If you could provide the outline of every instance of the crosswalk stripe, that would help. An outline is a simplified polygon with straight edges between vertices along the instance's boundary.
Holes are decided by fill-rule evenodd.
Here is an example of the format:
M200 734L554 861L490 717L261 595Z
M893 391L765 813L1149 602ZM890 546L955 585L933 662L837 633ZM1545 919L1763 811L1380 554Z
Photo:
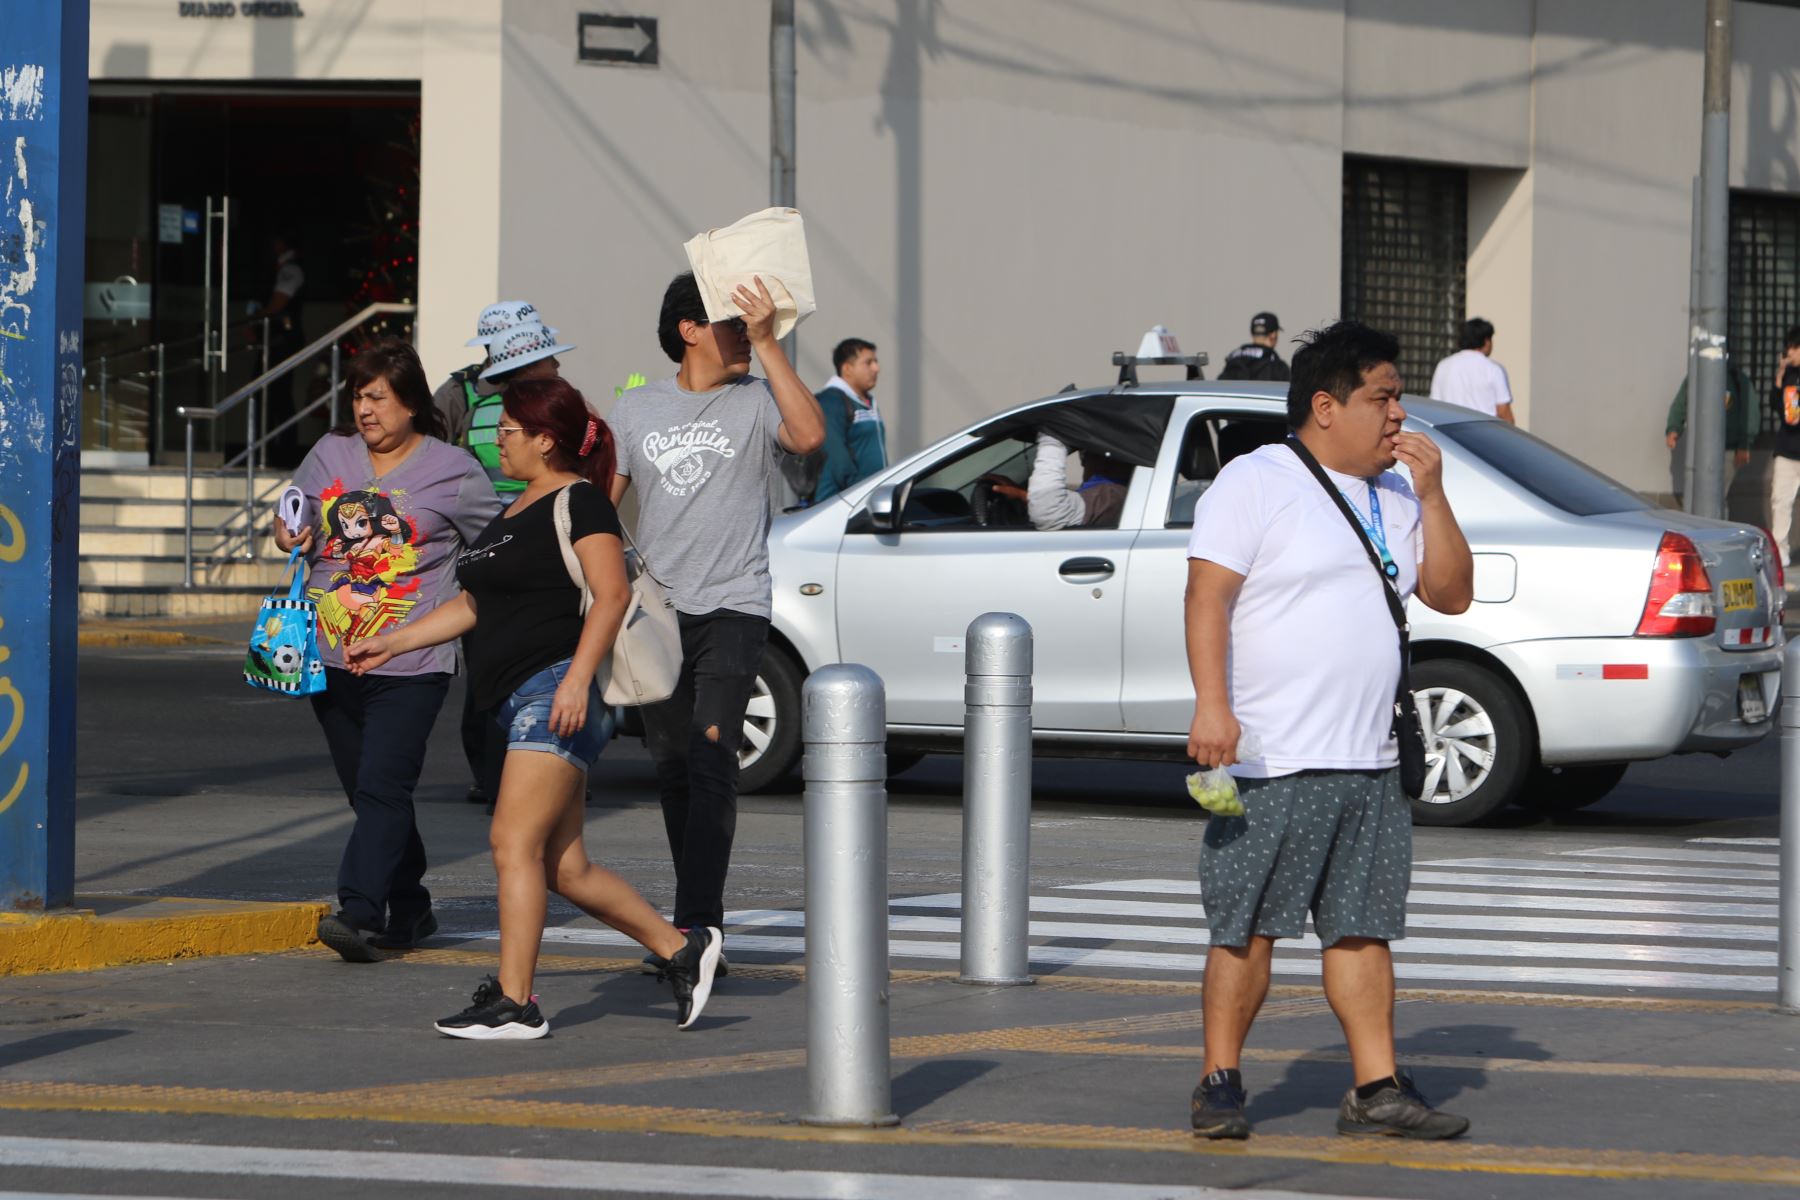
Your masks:
M1728 884L1684 883L1662 883L1629 879L1546 878L1541 876L1429 871L1414 869L1412 883L1451 886L1506 888L1549 891L1566 890L1588 892L1640 892L1670 895L1691 895L1730 898L1777 900L1778 888ZM1198 879L1147 879L1091 884L1060 885L1060 889L1085 891L1138 892L1157 894L1199 895Z
M1479 931L1560 933L1615 937L1630 936L1775 942L1778 931L1774 925L1640 921L1475 914L1407 913L1407 927ZM1029 905L1032 912L1075 913L1096 916L1120 916L1173 919L1204 923L1204 908L1200 904L1100 899L1083 900L1068 897L1030 896ZM928 896L896 898L889 903L895 908L945 909L960 910L960 896L954 892Z
M1647 899L1632 897L1585 895L1579 898L1579 905L1584 911L1663 915L1777 919L1779 913L1778 905L1708 901ZM1415 888L1407 894L1408 907L1441 906L1524 909L1561 911L1569 907L1566 898L1552 894L1544 895L1434 891Z
M1773 837L1751 837L1735 838L1713 837L1687 838L1690 844L1720 844L1736 846L1779 846L1781 839Z
M244 1178L354 1181L388 1186L358 1189L358 1194L374 1194L402 1185L449 1185L481 1189L487 1195L518 1189L544 1189L604 1194L826 1200L855 1196L867 1200L909 1200L921 1196L960 1200L1309 1200L1296 1192L1253 1189L1238 1191L1199 1186L977 1176L875 1173L752 1166L739 1161L719 1165L380 1151L358 1148L356 1152L275 1147L12 1137L0 1137L0 1164L41 1169L123 1172L132 1183L152 1172ZM346 1194L342 1188L321 1188L311 1194ZM1349 1197L1320 1195L1310 1200L1345 1200ZM5 1192L12 1197L48 1194Z
M1402 958L1395 961L1395 976L1403 980L1537 984L1588 987L1774 992L1776 984L1773 973L1762 975L1501 964L1459 964L1415 961ZM1029 962L1043 966L1076 966L1198 973L1204 968L1204 953L1159 953L1033 944L1029 950ZM804 937L737 933L728 940L730 950L795 955L803 953ZM890 939L890 957L945 961L958 961L961 949L955 942ZM613 946L638 944L634 940L609 929L559 927L545 931L545 940L563 943ZM1320 966L1317 954L1292 957L1276 954L1272 961L1273 973L1318 979ZM497 939L497 932L473 936Z
M1779 871L1735 868L1692 867L1580 861L1576 862L1546 861L1518 858L1497 857L1491 858L1443 859L1420 862L1419 866L1441 868L1445 867L1542 872L1580 872L1591 875L1612 875L1637 877L1690 878L1709 880L1773 881L1779 880Z
M1718 851L1629 847L1604 847L1558 852L1563 856L1578 858L1596 858L1646 860L1654 861L1667 860L1694 862L1736 863L1777 868L1779 864L1779 854L1766 852L1722 850Z

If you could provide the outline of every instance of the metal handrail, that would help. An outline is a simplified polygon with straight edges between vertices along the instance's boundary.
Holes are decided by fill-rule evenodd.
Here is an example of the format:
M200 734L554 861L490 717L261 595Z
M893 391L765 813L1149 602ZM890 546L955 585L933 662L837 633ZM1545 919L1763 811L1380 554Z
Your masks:
M336 424L338 395L341 389L341 338L377 315L417 313L415 304L380 302L371 304L293 354L211 406L177 406L175 413L185 420L184 487L184 587L193 588L193 529L195 426L197 421L215 421L266 390L271 383L281 380L328 349L331 360L329 392L304 411L308 412L322 402L330 403L332 424ZM247 557L254 557L257 451L299 419L299 413L273 430L267 430L257 437L254 404L248 414L246 450L243 456L246 473L244 517ZM218 528L223 531L231 522L227 522Z
M378 302L370 305L253 380L230 393L215 405L208 408L177 406L176 414L189 419L218 419L270 384L289 374L301 365L326 349L336 350L336 342L374 316L392 313L416 313L416 305L390 302ZM334 383L336 378L337 353L334 353Z

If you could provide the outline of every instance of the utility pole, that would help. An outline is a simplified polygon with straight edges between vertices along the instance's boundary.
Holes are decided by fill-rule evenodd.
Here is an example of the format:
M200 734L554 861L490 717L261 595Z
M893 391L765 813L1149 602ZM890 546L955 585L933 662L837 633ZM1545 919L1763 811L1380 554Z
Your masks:
M1727 389L1726 336L1728 260L1730 72L1732 59L1731 0L1707 0L1706 13L1702 142L1700 181L1700 236L1693 250L1699 279L1698 302L1690 313L1690 347L1695 385L1689 392L1688 428L1693 464L1689 510L1698 515L1715 518L1725 517L1725 393Z
M794 0L772 0L770 44L771 183L770 202L773 207L797 208L796 169L797 132L796 111L796 38ZM791 363L796 361L796 334L790 333L783 346Z

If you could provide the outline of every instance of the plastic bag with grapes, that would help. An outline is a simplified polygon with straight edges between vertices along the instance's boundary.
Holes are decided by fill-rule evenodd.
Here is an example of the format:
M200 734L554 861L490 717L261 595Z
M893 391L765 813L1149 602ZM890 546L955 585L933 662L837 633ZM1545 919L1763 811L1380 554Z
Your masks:
M1234 777L1228 773L1228 769L1222 766L1207 769L1190 774L1186 778L1187 793L1204 809L1219 816L1243 816L1245 811ZM1239 762L1262 757L1261 741L1252 733L1243 733L1240 738L1236 756Z

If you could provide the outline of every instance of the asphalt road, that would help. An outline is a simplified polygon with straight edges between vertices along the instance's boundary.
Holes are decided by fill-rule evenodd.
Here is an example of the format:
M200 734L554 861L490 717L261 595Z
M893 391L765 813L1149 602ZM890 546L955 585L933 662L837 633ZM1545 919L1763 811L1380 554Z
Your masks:
M452 693L417 797L443 931L433 951L362 970L318 953L172 963L0 983L0 1196L77 1193L109 1196L814 1195L1126 1200L1242 1194L1532 1200L1545 1194L1691 1200L1769 1194L1800 1179L1793 1151L1800 1022L1771 1012L1776 748L1639 766L1606 802L1556 823L1516 814L1487 829L1417 830L1409 938L1398 946L1400 1047L1432 1097L1475 1118L1478 1143L1448 1150L1346 1146L1329 1123L1344 1073L1340 1032L1315 992L1317 954L1299 946L1278 955L1277 995L1253 1039L1252 1140L1243 1155L1196 1145L1182 1133L1199 1036L1193 988L1205 942L1192 882L1203 822L1169 763L1038 762L1032 828L1032 966L1039 988L981 989L954 985L961 835L959 759L930 758L891 785L889 875L893 994L897 1136L838 1138L792 1124L804 1105L797 913L803 903L800 797L790 792L744 799L728 903L734 973L697 1033L672 1035L664 991L629 969L627 948L565 906L553 906L539 989L557 1034L528 1048L447 1043L428 1030L492 964L495 912L482 809L466 804ZM88 650L80 661L78 880L82 891L286 900L330 897L349 816L307 705L253 692L238 680L233 647ZM593 775L589 851L666 906L672 891L650 763L629 741L610 748Z

